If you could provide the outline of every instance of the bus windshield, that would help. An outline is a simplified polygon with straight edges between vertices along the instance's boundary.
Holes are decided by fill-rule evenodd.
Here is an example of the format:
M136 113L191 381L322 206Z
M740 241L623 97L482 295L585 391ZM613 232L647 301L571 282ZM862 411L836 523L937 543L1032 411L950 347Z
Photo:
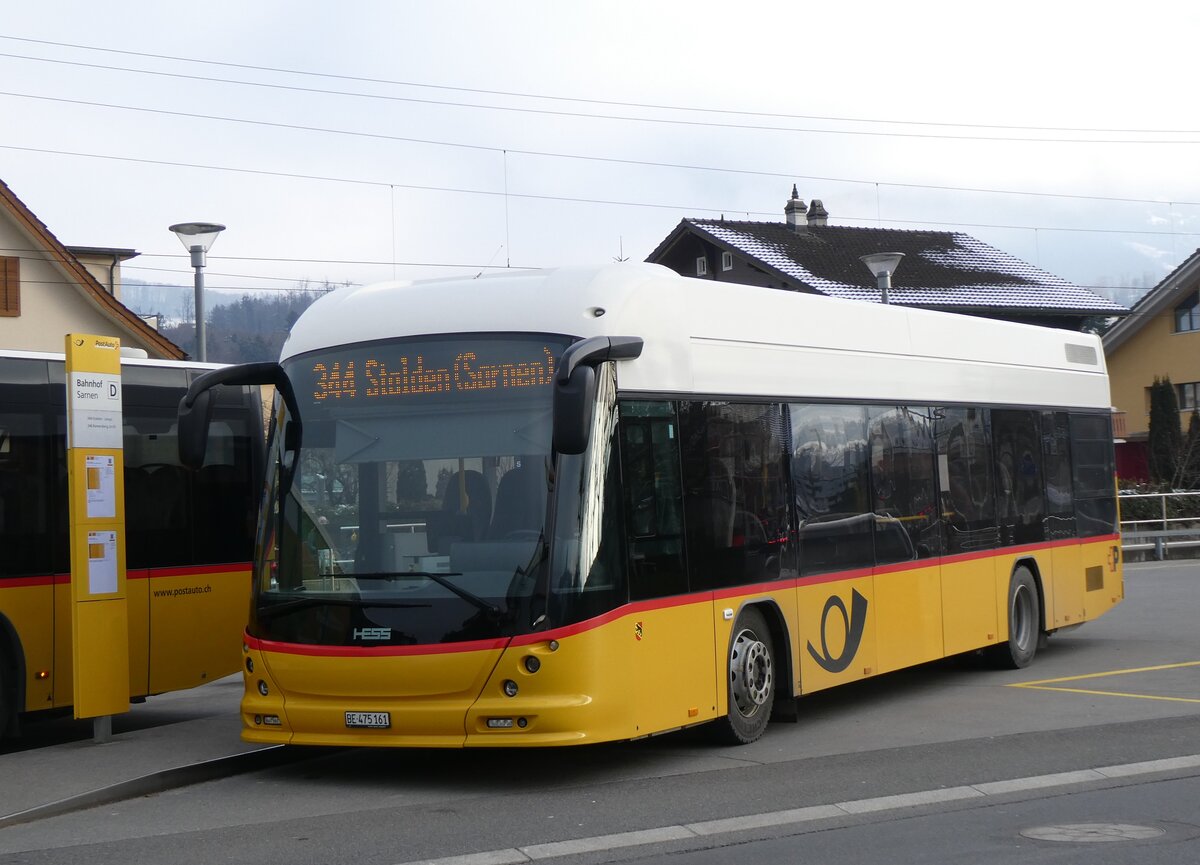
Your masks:
M374 646L431 644L491 639L528 629L541 567L545 567L547 503L551 481L551 400L554 365L570 339L522 334L405 339L350 346L299 356L283 364L297 394L303 439L289 490L279 493L282 442L288 437L286 412L277 410L273 436L276 470L264 517L252 634L263 639L331 645Z

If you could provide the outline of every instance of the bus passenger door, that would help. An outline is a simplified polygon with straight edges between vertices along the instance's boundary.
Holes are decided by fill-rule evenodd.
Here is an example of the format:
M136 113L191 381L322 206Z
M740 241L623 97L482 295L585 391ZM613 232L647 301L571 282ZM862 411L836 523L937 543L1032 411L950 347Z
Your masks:
M633 736L681 727L712 715L716 702L714 630L710 595L681 599L690 589L685 563L678 423L671 402L623 402L620 408L622 468L630 571L631 612L617 638L629 648L627 669L631 679L632 713L636 726Z
M945 555L941 566L944 654L948 656L980 648L999 640L999 613L993 552L999 545L989 416L985 410L976 408L946 408L938 410L935 422L941 519L945 529Z

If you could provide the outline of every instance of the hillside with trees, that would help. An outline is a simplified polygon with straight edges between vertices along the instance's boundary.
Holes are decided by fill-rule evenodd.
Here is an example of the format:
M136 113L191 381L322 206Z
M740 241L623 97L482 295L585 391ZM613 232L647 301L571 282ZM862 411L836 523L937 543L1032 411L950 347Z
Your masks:
M280 350L292 326L300 315L312 302L335 286L327 284L318 289L302 287L293 290L248 293L232 298L212 292L206 293L206 326L207 361L217 363L237 363L278 359ZM191 288L176 286L125 285L122 298L128 307L143 315L162 314L168 323L161 325L159 331L195 358L194 302Z

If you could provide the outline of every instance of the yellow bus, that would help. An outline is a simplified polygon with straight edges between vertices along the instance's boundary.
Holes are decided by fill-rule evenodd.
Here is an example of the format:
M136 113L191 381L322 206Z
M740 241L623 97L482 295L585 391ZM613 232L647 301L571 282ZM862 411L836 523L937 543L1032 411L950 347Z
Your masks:
M263 469L263 414L257 388L225 388L215 393L211 444L204 465L193 473L184 469L177 454L177 404L194 378L217 365L122 358L123 440L131 699L196 686L236 672L249 592L254 523ZM70 707L73 699L65 418L65 377L63 355L6 351L0 353L0 733L16 734L21 715Z
M1099 616L1123 599L1107 377L1099 342L1093 335L680 277L656 265L621 265L340 289L320 299L296 322L279 363L221 370L197 381L180 407L186 463L202 458L207 385L272 381L277 387L244 653L243 739L269 743L439 747L562 745L632 739L706 723L727 742L747 743L761 736L773 711L794 711L801 695L960 653L982 651L1010 668L1028 665L1048 635Z

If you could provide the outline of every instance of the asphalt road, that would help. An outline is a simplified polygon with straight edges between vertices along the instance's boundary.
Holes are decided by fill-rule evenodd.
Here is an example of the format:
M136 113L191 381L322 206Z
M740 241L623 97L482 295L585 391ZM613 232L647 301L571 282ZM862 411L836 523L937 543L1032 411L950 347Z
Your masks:
M997 672L958 658L804 699L797 724L774 724L761 741L741 748L714 748L697 732L574 750L469 753L424 751L337 751L281 767L0 830L0 863L88 862L129 864L166 862L347 863L390 865L437 860L453 865L491 865L535 861L716 863L744 857L763 862L1076 862L1200 862L1200 563L1129 565L1126 602L1107 616L1072 633L1055 637L1028 670ZM1063 836L1119 835L1114 841L1044 840L1020 834L1032 829L1081 825L1107 827L1063 830Z

